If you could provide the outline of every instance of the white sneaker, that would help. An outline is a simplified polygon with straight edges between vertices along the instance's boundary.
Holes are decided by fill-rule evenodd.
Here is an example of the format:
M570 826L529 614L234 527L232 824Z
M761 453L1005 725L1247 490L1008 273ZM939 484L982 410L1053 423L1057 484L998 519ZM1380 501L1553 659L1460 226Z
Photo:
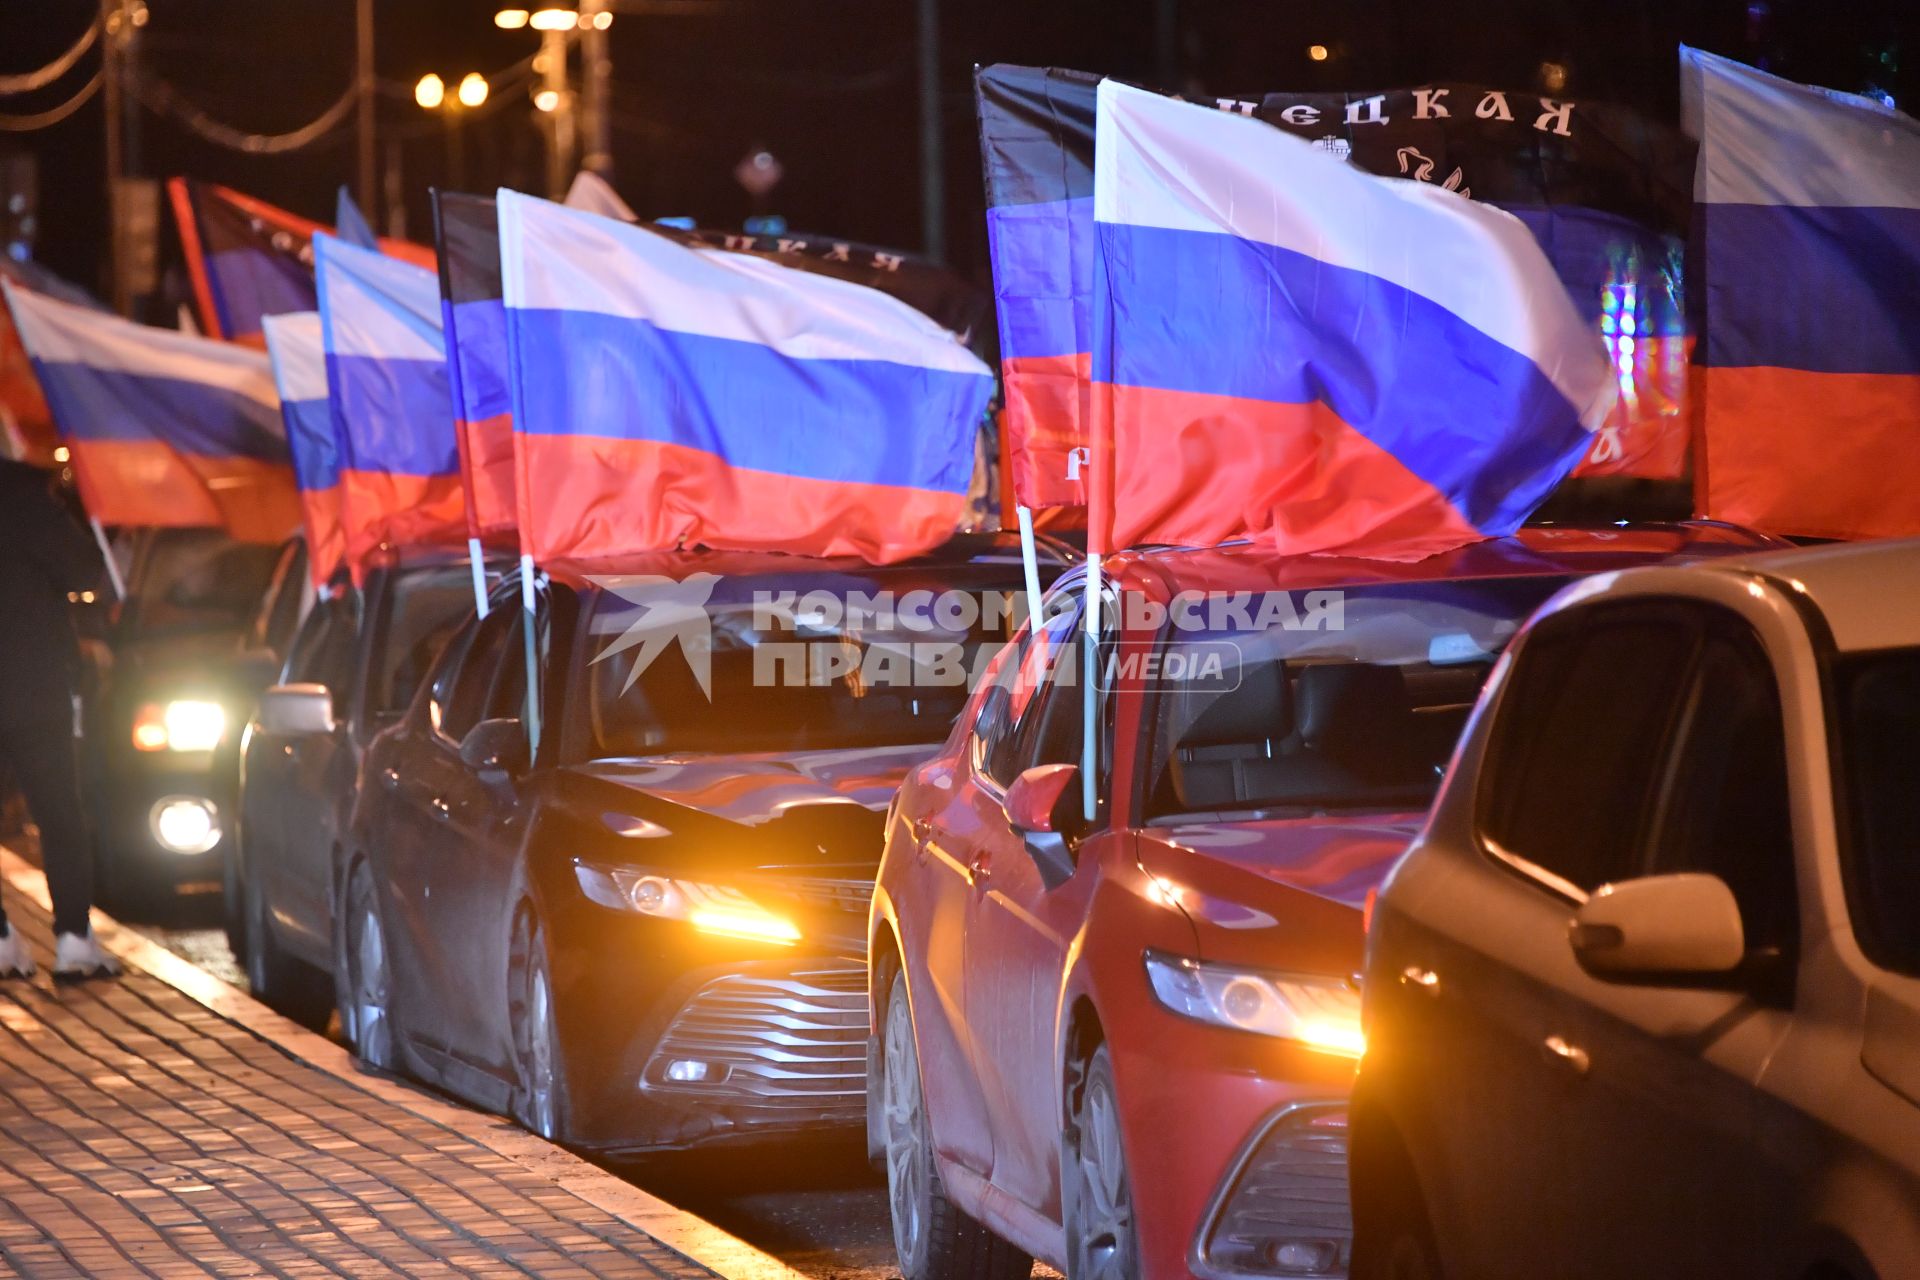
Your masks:
M35 971L35 964L24 939L9 926L6 932L0 939L0 979L31 977Z
M61 933L56 936L56 953L52 976L57 981L78 981L97 977L116 976L122 971L119 962L100 947L90 931L83 935Z

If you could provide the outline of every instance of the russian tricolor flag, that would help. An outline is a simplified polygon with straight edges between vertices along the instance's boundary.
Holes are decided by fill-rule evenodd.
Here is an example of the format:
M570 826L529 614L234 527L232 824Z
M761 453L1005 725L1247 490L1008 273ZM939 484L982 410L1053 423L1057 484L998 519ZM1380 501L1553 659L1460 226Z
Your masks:
M501 285L497 220L494 198L437 191L433 193L442 306L457 443L471 538L510 533L516 529L514 452L505 311Z
M1696 448L1696 501L1704 514L1780 533L1843 538L1920 534L1920 188L1920 121L1868 99L1792 83L1711 54L1682 48L1683 118L1701 142L1696 180L1696 251L1704 266L1704 406Z
M511 364L522 550L543 561L692 545L899 560L937 546L951 535L964 512L976 431L991 389L991 372L947 331L915 309L874 289L749 256L686 247L651 231L502 190L497 205Z
M467 528L451 406L438 282L434 272L321 234L314 238L319 304L331 412L338 445L347 560L356 568L381 544L466 543Z
M315 586L325 586L344 561L344 532L341 520L340 463L329 402L320 317L316 311L264 317L263 329L273 370L303 512L310 570Z
M91 516L104 524L225 527L236 539L271 542L288 536L300 519L290 457L266 354L180 332L139 325L102 312L41 295L0 280L17 332L30 357L60 435L69 446L83 500Z
M1609 360L1530 233L1515 217L1429 185L1372 177L1266 124L1106 81L1098 89L1094 205L1096 228L1090 550L1146 543L1210 544L1250 533L1292 553L1335 552L1411 559L1514 529L1584 455L1617 394Z

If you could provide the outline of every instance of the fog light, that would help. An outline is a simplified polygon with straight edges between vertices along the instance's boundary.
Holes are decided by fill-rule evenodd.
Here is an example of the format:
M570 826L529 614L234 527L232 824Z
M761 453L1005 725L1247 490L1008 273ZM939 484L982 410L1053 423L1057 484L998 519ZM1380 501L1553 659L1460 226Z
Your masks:
M217 809L211 801L195 797L173 796L164 798L154 805L150 814L150 825L156 841L166 850L180 855L193 855L207 852L217 844L222 834Z
M669 1063L665 1072L667 1080L677 1083L703 1083L717 1081L726 1071L725 1065L696 1060L674 1060Z

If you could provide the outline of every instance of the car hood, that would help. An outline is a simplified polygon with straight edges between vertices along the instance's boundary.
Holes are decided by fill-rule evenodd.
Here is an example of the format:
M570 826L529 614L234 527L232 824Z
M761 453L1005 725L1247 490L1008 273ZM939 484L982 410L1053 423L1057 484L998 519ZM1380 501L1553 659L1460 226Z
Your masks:
M938 743L901 746L773 753L675 755L603 761L577 767L576 772L685 808L745 826L761 826L790 816L797 810L828 806L851 806L878 813L884 811L909 770L938 751Z
M1236 883L1257 894L1263 883L1276 884L1355 909L1363 906L1367 893L1378 885L1421 828L1422 815L1405 814L1199 822L1149 828L1149 850L1157 845L1170 876L1180 878L1174 864L1185 864L1224 889Z

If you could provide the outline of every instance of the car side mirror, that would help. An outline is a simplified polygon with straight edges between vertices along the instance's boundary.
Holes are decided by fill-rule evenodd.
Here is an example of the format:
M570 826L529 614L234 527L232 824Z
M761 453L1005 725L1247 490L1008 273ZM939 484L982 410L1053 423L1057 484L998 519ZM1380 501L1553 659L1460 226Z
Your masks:
M1718 877L1698 872L1641 877L1600 888L1575 912L1569 928L1569 940L1578 962L1592 975L1605 979L1685 982L1691 979L1724 979L1740 968L1746 957L1746 941L1740 911L1731 889Z
M530 761L529 747L523 723L518 717L481 720L472 726L462 741L459 752L462 761L477 772L503 777L520 775L528 768Z
M270 687L260 695L257 718L261 731L284 735L330 734L335 728L332 694L326 685L315 683L295 683Z
M1079 834L1079 810L1075 806L1079 766L1072 764L1050 764L1028 768L1015 779L1006 793L1005 806L1009 824L1019 833L1047 888L1054 889L1070 878L1075 866L1069 843Z

